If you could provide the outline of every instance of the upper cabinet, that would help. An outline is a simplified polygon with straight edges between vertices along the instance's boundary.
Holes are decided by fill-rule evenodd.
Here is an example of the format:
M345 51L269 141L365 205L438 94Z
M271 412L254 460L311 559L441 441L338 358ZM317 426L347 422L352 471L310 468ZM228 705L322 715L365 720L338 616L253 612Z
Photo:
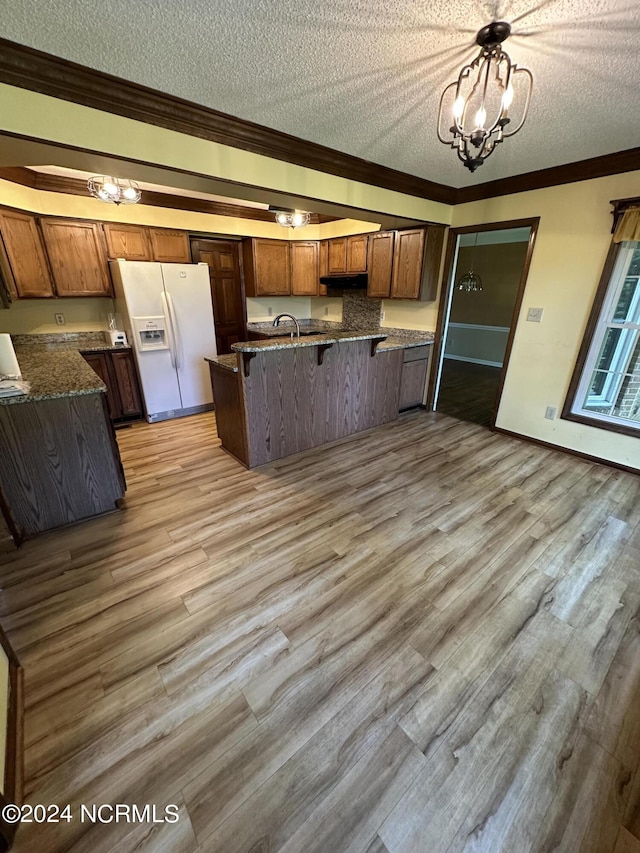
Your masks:
M368 270L368 284L367 295L371 297L421 300L432 301L436 298L441 257L445 230L444 226L433 225L404 231L388 232L379 232L369 237Z
M331 239L327 240L328 251L327 274L335 274L362 273L367 271L367 255L368 235L364 234Z
M100 227L98 223L86 221L46 218L41 220L41 225L55 285L56 294L61 297L66 296L110 296L112 291L107 266L107 260Z
M319 277L327 276L328 272L328 241L323 240L318 243L319 265ZM318 295L325 296L329 293L326 284L319 283Z
M245 280L246 295L251 297L272 296L286 296L291 295L290 243L286 241L257 238L248 238L243 241L243 260Z
M6 254L10 264L17 295L22 298L49 298L54 296L53 285L40 231L34 216L16 211L5 210L0 212L0 226Z
M291 295L310 296L315 296L319 295L318 241L295 241L290 243L291 273Z
M152 261L170 263L191 263L188 232L172 229L148 228L144 226L109 223L104 223L104 230L109 258L120 258L133 261Z
M104 223L103 228L105 234L108 256L113 259L122 259L134 261L152 261L151 245L146 227L113 223Z
M371 235L369 239L368 254L368 277L367 296L374 298L389 298L391 293L391 284L393 268L393 256L396 233L392 231L387 232L378 232Z
M150 228L149 233L153 260L158 262L173 263L191 263L191 259L188 232L177 230Z

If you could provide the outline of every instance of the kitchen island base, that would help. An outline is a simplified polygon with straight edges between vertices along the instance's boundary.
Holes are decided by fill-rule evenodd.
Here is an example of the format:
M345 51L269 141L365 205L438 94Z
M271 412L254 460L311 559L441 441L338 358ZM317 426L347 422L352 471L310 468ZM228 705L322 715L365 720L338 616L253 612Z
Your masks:
M250 469L388 422L398 417L400 381L403 359L402 350L376 351L376 346L385 335L364 335L342 340L306 340L261 347L262 342L236 345L238 356L209 359L219 438L224 448Z

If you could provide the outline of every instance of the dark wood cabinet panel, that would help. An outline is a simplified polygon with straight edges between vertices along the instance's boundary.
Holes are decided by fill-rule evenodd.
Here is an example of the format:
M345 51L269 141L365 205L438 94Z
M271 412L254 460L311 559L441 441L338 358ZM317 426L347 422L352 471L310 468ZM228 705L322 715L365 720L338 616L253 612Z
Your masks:
M315 296L319 295L318 254L318 241L295 241L290 244L291 270L291 287L292 295Z
M41 220L41 226L55 284L57 295L61 297L70 296L110 296L112 292L108 271L106 254L98 223L47 218Z
M396 231L378 232L370 236L368 246L368 277L367 296L374 298L390 298L393 267L394 244Z
M104 383L107 389L107 405L111 421L129 420L142 417L143 413L142 398L133 353L129 350L116 351L110 350L101 352L88 352L83 354L84 358Z
M118 395L120 402L120 418L138 417L142 416L142 408L140 391L133 358L131 351L116 352L111 350L110 355Z
M158 262L175 263L191 263L191 259L188 234L186 231L153 228L149 230L149 235L153 260Z
M404 361L402 368L399 409L401 410L418 406L423 405L427 373L428 359L424 358L419 360Z
M192 241L191 248L194 261L208 264L214 314L217 349L218 354L230 353L232 344L246 339L246 310L240 269L239 242L201 239Z
M399 231L396 235L391 293L391 297L405 299L419 299L420 291L426 234L425 229L421 228L404 231Z
M319 241L319 277L326 276L328 273L328 241L324 240ZM323 296L328 295L328 290L326 284L319 283L318 295Z
M243 241L243 254L246 292L247 296L259 297L264 296L286 296L291 294L290 245L288 241L254 238Z
M435 301L437 296L446 227L438 225L430 225L426 230L426 245L423 268L420 298L424 301Z
M347 269L347 237L328 240L328 274L346 273Z
M103 227L107 246L108 257L112 259L122 259L134 261L152 261L151 245L148 234L148 229L142 226L111 223L104 223Z
M22 298L49 298L54 296L53 284L41 235L35 217L21 212L4 210L0 214L0 226L6 251L14 278L17 295Z
M367 252L369 236L365 234L360 235L354 235L347 238L347 273L360 273L367 272Z

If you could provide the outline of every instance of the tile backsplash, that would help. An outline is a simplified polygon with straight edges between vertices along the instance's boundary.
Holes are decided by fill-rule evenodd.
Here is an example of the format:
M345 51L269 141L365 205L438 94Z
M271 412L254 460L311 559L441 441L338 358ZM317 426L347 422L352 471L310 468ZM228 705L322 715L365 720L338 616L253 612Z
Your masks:
M358 330L378 328L381 322L382 300L367 298L365 290L358 290L348 291L344 290L342 294L343 298L343 310L342 321L344 330Z

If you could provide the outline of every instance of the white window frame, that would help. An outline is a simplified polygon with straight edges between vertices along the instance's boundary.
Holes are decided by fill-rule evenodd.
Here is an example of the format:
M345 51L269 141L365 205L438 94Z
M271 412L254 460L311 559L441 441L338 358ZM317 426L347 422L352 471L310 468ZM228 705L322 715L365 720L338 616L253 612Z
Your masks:
M613 317L625 282L629 276L627 272L634 253L639 246L636 242L621 243L598 318L592 334L588 352L570 410L571 414L587 419L624 427L631 431L637 431L640 435L640 423L611 414L623 381L627 374L628 365L640 335L640 323L625 321L615 321ZM621 329L622 333L612 357L601 395L588 397L588 403L610 407L609 413L599 413L582 406L589 392L607 333L611 329ZM636 278L636 289L627 316L637 316L640 299L640 274Z

